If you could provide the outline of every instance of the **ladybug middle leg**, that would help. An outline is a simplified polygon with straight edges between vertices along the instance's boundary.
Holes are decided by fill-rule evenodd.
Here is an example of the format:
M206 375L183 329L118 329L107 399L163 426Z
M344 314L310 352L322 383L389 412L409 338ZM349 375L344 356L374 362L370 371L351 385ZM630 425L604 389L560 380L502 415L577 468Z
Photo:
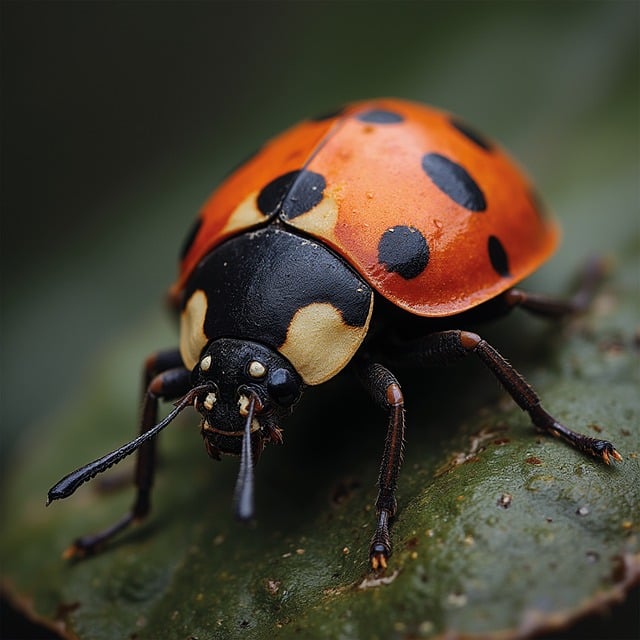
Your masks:
M184 395L191 388L190 372L184 367L178 350L167 350L150 356L145 363L143 375L143 386L144 392L140 430L140 434L144 434L157 423L158 400L172 400ZM150 496L155 473L156 453L156 436L142 444L137 450L135 473L136 498L129 512L111 526L98 533L76 539L65 553L65 557L81 557L94 553L108 540L131 524L144 518L150 512Z
M533 423L539 430L563 439L577 449L608 464L612 461L621 461L622 457L610 442L590 437L570 429L559 422L542 407L540 399L532 387L524 378L500 353L477 334L461 330L449 330L430 334L413 345L407 355L413 363L423 365L446 364L474 353L495 376L521 409L528 413Z

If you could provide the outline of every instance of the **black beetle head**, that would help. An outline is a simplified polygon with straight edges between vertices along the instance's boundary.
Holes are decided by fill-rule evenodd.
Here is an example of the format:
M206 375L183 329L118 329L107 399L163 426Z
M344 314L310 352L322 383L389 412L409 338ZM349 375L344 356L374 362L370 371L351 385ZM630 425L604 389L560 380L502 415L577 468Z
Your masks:
M270 441L281 442L279 420L289 413L303 391L303 382L291 364L277 352L261 344L244 340L222 338L213 341L207 346L193 372L195 385L210 384L212 390L198 397L194 405L203 417L201 429L207 450L212 457L219 458L221 453L241 455L243 446L242 442L251 402L253 403L249 426L253 459L257 460L265 444Z

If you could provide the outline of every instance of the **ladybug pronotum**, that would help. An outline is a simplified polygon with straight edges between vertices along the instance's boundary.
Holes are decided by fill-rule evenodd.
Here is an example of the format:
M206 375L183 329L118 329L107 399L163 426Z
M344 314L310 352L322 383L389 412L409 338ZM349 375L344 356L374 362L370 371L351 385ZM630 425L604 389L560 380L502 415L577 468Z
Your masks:
M497 350L465 326L496 317L516 307L555 318L582 310L593 284L593 276L578 295L565 302L515 289L515 285L544 262L557 246L558 228L541 207L527 179L501 149L449 113L401 100L383 99L353 104L329 115L305 121L275 138L225 180L204 205L183 247L179 277L169 296L180 318L180 348L153 355L145 364L145 391L139 438L66 476L49 491L48 502L70 496L78 486L137 450L136 498L130 512L107 530L76 540L67 553L78 556L96 551L110 537L148 514L155 463L155 436L190 404L202 415L201 432L208 455L218 460L223 453L241 456L234 503L237 517L248 520L253 514L253 468L267 443L282 443L281 421L292 411L304 389L323 383L350 366L388 417L376 505L376 525L368 556L374 569L385 568L391 552L389 526L396 513L396 485L402 458L405 426L403 393L392 369L404 365L439 365L473 354L488 367L537 428L606 463L623 459L610 442L585 436L566 427L544 410L534 390ZM179 400L164 420L157 422L158 401Z

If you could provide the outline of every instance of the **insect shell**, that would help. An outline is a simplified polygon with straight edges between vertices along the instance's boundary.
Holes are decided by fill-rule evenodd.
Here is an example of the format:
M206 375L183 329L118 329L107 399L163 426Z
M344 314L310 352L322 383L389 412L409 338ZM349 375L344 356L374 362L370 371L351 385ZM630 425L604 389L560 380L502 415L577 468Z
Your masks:
M179 276L169 295L180 317L180 348L150 357L145 367L146 390L139 438L68 475L49 491L49 501L69 496L82 483L137 450L137 496L131 511L105 531L76 540L68 553L75 555L93 552L116 533L147 514L154 469L154 437L190 404L202 415L201 431L208 454L217 459L224 453L241 455L235 501L237 515L245 520L253 515L253 467L267 443L282 443L281 424L306 388L324 383L349 365L356 371L388 418L376 506L376 525L369 553L372 568L384 568L391 553L389 525L396 512L396 487L404 440L404 402L399 382L389 367L403 364L442 364L472 354L478 356L539 428L606 462L622 459L611 443L586 437L565 427L543 409L533 389L493 347L463 327L470 320L488 318L518 306L540 314L557 316L577 310L576 304L548 300L512 288L550 256L558 241L558 227L541 209L528 180L500 148L475 132L456 117L429 107L391 98L353 104L324 117L305 121L275 138L225 180L204 205L182 250ZM175 410L157 423L158 400L178 400ZM401 341L407 324L420 327L422 339Z

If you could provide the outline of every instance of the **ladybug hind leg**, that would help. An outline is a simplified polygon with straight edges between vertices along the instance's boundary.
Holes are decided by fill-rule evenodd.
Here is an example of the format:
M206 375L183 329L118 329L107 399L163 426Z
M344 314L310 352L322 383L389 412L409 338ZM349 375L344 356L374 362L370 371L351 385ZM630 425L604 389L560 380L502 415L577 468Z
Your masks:
M134 480L136 488L136 496L130 511L111 526L95 534L84 536L75 540L65 553L65 558L81 557L95 553L110 539L133 523L142 520L150 511L150 497L154 478L156 461L156 437L152 437L141 445L137 450L135 473ZM143 385L144 395L140 428L140 435L144 434L156 424L159 399L170 400L181 396L190 389L190 372L184 367L178 350L170 350L151 355L145 363Z
M519 307L533 314L551 318L560 318L583 313L589 306L595 294L607 271L607 263L601 258L591 258L586 263L579 280L579 287L572 297L568 299L560 299L540 294L528 292L518 289L511 289L503 294L503 299L508 308Z

